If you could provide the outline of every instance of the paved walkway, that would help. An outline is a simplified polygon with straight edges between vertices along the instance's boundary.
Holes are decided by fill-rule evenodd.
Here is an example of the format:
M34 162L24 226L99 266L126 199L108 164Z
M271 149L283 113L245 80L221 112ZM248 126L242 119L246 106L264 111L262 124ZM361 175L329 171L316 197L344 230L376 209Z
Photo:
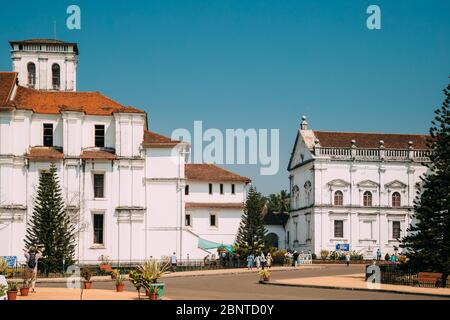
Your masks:
M198 276L223 275L232 274L251 273L255 273L259 271L255 267L253 270L249 270L246 268L232 268L230 269L199 270L193 271L172 272L162 275L163 278L189 277ZM268 270L275 271L293 271L301 269L318 269L323 268L323 266L313 265L303 265L296 268L292 267L273 267ZM64 278L38 278L36 283L58 283L67 282L70 278ZM94 276L90 279L94 282L111 281L111 277L109 276ZM12 279L17 282L21 282L21 279ZM127 278L128 276L124 276Z
M426 288L400 285L378 284L378 287L373 286L369 287L369 284L365 280L364 275L359 273L357 274L350 274L329 276L311 277L306 277L287 279L283 279L271 281L266 284L273 285L277 285L320 288L327 289L337 289L356 290L371 291L390 292L412 294L416 294L436 296L450 297L450 288Z

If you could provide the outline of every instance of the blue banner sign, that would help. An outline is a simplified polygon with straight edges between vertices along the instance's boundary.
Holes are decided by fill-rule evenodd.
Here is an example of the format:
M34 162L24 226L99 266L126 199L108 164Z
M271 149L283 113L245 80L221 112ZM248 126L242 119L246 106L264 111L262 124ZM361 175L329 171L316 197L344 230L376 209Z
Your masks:
M0 256L0 258L6 261L7 263L8 268L14 268L16 264L17 258L17 256Z
M343 243L339 244L336 244L336 251L349 251L349 244L347 243Z

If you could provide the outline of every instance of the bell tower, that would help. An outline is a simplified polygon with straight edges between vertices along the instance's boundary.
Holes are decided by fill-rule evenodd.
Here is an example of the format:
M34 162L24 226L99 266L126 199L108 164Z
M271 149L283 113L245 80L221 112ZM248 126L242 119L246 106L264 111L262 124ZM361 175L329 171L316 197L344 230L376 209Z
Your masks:
M76 43L71 43L53 39L30 39L32 40L10 41L13 71L18 73L19 85L40 90L67 91L76 91L76 74L78 55L78 48Z

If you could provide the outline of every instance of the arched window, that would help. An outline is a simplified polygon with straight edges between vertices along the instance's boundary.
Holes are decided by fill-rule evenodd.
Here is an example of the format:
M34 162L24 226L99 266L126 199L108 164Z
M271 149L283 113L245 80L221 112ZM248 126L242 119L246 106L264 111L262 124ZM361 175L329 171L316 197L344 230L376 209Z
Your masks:
M373 206L372 205L372 193L370 191L366 191L365 193L364 191L363 198L363 205L367 207Z
M52 65L52 83L53 89L59 89L60 87L60 66L56 63Z
M334 205L338 206L342 206L343 204L343 195L342 191L339 190L334 193Z
M401 205L401 197L399 193L398 192L394 192L392 195L392 207L400 207Z
M34 87L36 82L36 68L34 63L30 62L27 66L28 76L28 85L32 87Z

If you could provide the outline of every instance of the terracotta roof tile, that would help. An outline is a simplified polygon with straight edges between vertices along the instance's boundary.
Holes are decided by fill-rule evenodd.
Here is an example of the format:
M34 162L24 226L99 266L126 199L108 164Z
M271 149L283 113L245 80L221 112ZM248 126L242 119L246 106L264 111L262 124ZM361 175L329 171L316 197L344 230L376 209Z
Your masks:
M15 84L16 82L17 77L17 73L15 72L0 72L0 108L5 107L8 103Z
M149 131L144 131L144 138L143 147L147 147L170 148L175 146L181 142L182 141L176 140L172 140L171 138Z
M186 202L185 207L186 209L193 208L211 208L230 209L242 209L245 207L244 203L204 203Z
M384 140L384 147L388 149L409 149L409 141L412 141L414 149L428 149L427 140L431 137L427 135L411 134L396 134L374 133L363 133L341 132L336 132L314 131L314 135L319 141L321 147L338 147L342 148L351 147L351 141L355 139L357 148L380 148L380 140Z
M47 114L57 114L63 111L79 111L91 115L111 115L118 112L129 113L145 113L143 111L133 107L126 107L98 92L75 92L53 91L44 91L27 88L19 86L13 101L16 108L21 109L31 110L36 113Z
M31 161L55 161L62 160L63 158L63 153L60 151L54 148L48 147L30 147L29 150L27 154L27 158Z
M216 165L212 164L185 164L185 175L188 180L200 181L221 182L225 181L236 182L241 182L248 183L251 181L248 177L241 176L232 172L221 168Z
M81 159L88 160L112 160L117 159L117 156L113 153L108 151L102 150L84 150L81 155Z

